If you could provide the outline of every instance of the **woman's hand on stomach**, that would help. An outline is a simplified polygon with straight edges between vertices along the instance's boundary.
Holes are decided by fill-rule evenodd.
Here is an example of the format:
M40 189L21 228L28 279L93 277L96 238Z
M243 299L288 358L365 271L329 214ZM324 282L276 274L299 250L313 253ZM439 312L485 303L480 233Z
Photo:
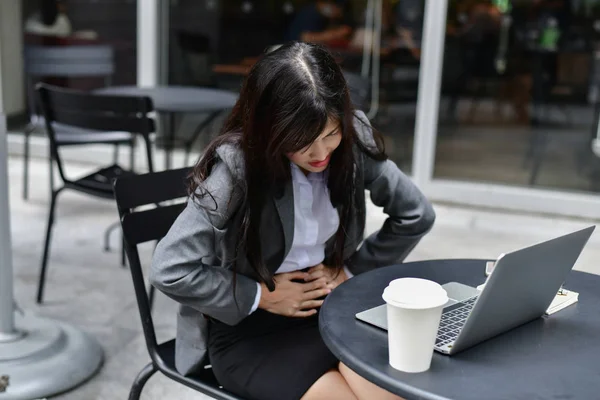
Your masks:
M272 313L292 317L308 317L317 313L317 309L324 303L320 298L332 292L328 285L327 277L316 278L310 279L310 272L305 272L297 271L295 272L284 273L275 275L275 290L270 292L264 283L261 283L261 296L258 307Z
M321 264L311 267L308 271L308 277L304 280L307 282L313 282L313 281L325 278L326 279L327 287L332 290L348 279L348 277L345 272L342 268L335 268L329 267L321 263Z

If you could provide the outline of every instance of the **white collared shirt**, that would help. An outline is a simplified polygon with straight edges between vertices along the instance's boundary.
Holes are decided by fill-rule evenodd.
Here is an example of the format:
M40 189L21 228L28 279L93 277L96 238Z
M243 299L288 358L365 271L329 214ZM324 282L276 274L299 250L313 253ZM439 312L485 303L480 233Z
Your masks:
M325 244L336 232L339 226L339 216L337 211L331 203L329 190L327 186L328 171L317 173L304 174L297 165L291 163L292 180L294 199L294 235L290 250L280 267L276 270L276 274L296 271L315 266L323 262L325 255ZM255 300L251 312L255 311L258 307L262 289L259 283ZM348 277L352 276L349 271L345 268Z

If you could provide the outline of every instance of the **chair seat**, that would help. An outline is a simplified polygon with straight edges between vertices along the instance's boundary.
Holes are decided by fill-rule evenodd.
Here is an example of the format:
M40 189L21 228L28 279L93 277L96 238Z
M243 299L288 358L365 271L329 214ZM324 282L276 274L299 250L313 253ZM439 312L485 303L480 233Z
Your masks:
M55 138L58 144L66 146L71 145L100 144L129 144L134 140L136 135L125 131L119 131L111 132L90 130L53 122L53 127L55 131ZM36 116L32 126L34 130L38 130L45 131L44 119L40 116Z
M130 143L134 140L135 136L134 134L127 132L108 132L89 130L74 127L55 123L54 125L56 142L60 145L71 145L94 144L105 144Z
M89 194L110 199L114 198L113 187L113 182L116 178L135 174L134 172L124 169L115 163L114 165L100 169L90 174L76 180L67 182L65 186L75 190L83 191Z
M193 376L183 376L176 371L175 364L175 338L159 345L157 351L159 356L165 364L166 369L158 367L163 373L185 385L208 395L216 399L225 400L245 400L228 392L220 386L213 373L209 365L205 365L201 372Z
M111 132L101 133L85 132L69 133L57 132L56 137L57 142L61 145L71 145L94 144L130 144L134 139L134 135L127 132Z

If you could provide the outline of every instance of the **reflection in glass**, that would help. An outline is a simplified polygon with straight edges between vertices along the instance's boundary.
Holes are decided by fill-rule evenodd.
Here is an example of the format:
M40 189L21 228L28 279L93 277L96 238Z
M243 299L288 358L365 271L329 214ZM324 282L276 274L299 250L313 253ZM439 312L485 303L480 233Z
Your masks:
M236 91L254 62L266 51L288 40L301 40L321 43L334 52L351 85L351 94L357 107L373 113L372 123L385 135L388 153L405 171L410 170L418 80L424 0L271 0L251 1L239 0L205 1L180 0L172 5L170 16L169 82L173 84L187 84L217 87ZM372 90L371 84L374 73L378 90ZM374 45L380 31L381 39Z
M434 177L439 178L588 191L599 189L599 159L592 153L590 144L597 124L598 24L600 9L598 1L541 0L525 1L496 0L492 1L462 1L450 0L448 11L443 72L442 99L440 110Z

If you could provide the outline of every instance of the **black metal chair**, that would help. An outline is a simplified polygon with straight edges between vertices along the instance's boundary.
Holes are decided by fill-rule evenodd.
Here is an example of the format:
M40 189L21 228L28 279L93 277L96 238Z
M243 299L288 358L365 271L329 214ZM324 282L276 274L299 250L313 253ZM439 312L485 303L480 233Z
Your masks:
M153 295L153 288L147 293L137 246L143 243L159 240L165 236L173 223L185 206L185 202L176 202L177 199L187 199L186 177L190 174L190 168L179 169L134 176L126 176L117 178L114 185L114 192L124 234L125 248L129 263L144 335L151 362L142 369L134 381L129 396L129 400L138 400L146 382L155 372L159 371L169 378L184 385L217 399L226 400L242 400L221 388L208 364L198 375L191 377L181 375L175 368L175 339L158 344L151 315L151 307ZM161 203L168 205L151 208L145 207L139 212L136 208Z
M155 123L147 114L154 110L151 100L146 97L133 97L97 95L55 87L44 84L38 84L36 90L40 108L43 114L46 128L50 143L50 180L51 198L49 214L37 294L37 303L42 302L55 209L58 194L65 189L72 190L99 198L114 199L112 181L117 177L134 173L115 164L101 168L86 176L73 180L66 176L59 149L69 144L57 140L56 126L70 127L70 129L83 128L92 136L112 135L116 130L142 136L146 146L148 170L153 172L152 149L149 135L155 131ZM56 165L63 184L58 188L54 188L54 165Z
M26 85L29 105L30 121L24 131L23 174L23 199L28 200L29 179L30 135L38 128L43 127L43 119L40 115L41 111L36 105L34 87L38 80L44 78L101 78L106 86L110 85L112 76L114 72L114 50L108 45L51 46L29 45L24 48L24 61L26 76ZM110 144L115 146L114 159L117 163L119 145L129 146L131 168L133 168L135 143L135 135L128 132L114 132L110 135L94 135L78 129L56 126L55 130L56 134L56 142L62 145L69 145Z

